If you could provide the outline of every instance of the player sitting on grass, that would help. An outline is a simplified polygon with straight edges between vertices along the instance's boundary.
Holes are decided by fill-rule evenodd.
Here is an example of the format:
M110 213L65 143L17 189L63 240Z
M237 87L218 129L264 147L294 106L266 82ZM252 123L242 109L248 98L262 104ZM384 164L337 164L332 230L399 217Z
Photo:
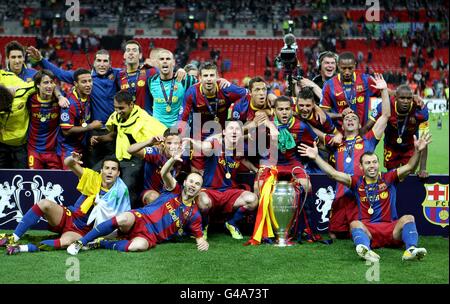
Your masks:
M182 188L170 173L176 161L181 161L181 153L178 153L167 161L161 170L161 174L165 187L169 191L162 194L151 204L139 209L130 210L102 223L86 235L68 247L67 252L72 255L76 255L83 246L105 248L120 251L145 251L164 241L174 238L178 235L182 236L185 228L189 229L196 239L198 251L207 251L210 245L203 237L200 212L195 201L200 191L203 179L199 173L192 173L187 176ZM97 238L112 233L117 228L119 232L119 236L123 235L125 239L117 241L102 240Z
M7 246L6 254L10 255L22 252L33 252L41 250L48 250L65 248L91 230L96 222L105 220L130 208L130 203L128 190L125 184L120 178L120 162L114 158L106 158L103 162L100 174L88 168L81 167L81 155L73 151L71 156L67 157L64 162L80 179L77 188L82 194L73 206L66 207L49 200L44 199L35 204L24 216L12 234L0 236L0 246ZM33 244L19 245L18 242L28 229L38 223L43 216L48 222L50 231L61 234L58 239L43 240L38 246Z
M377 155L372 152L365 152L360 159L363 175L351 175L337 171L319 156L316 143L313 148L302 144L299 150L302 156L306 156L314 160L317 164L328 176L353 190L357 202L359 219L350 223L351 234L356 247L357 254L366 260L372 262L377 262L381 258L371 248L391 246L399 246L404 243L406 247L401 260L411 260L423 258L427 253L426 249L416 247L418 242L418 235L413 215L405 215L398 219L396 207L396 184L404 179L409 174L414 171L418 163L420 152L424 150L431 141L431 135L427 133L418 140L414 135L414 153L406 165L385 173L379 173L379 163Z

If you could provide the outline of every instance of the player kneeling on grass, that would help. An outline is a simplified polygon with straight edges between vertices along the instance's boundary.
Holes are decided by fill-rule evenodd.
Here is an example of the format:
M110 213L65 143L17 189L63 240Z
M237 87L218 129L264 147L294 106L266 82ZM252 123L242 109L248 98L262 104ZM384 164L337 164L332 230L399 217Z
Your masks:
M316 145L312 148L306 145L302 144L299 150L302 156L306 156L314 160L317 164L328 176L350 188L354 192L358 207L359 219L350 223L351 233L358 255L368 261L373 262L379 261L380 257L371 248L391 246L399 246L404 243L406 247L401 260L411 260L423 258L427 253L426 248L417 248L418 235L413 215L404 215L398 219L396 207L396 184L417 168L420 153L424 150L431 141L431 135L426 133L418 140L414 135L414 153L406 165L385 173L379 173L379 163L377 155L371 152L364 153L360 159L363 175L351 175L337 171L322 159L318 154L318 150Z
M90 232L67 248L67 252L72 255L76 255L83 246L94 248L98 247L120 251L145 251L164 241L171 239L177 236L182 236L186 227L196 239L198 251L208 251L209 245L203 236L200 212L195 201L199 194L203 181L202 175L193 172L187 176L182 188L170 173L176 161L182 161L180 152L168 160L161 170L161 174L165 188L171 192L164 192L151 204L139 209L130 210L100 224ZM125 240L114 241L102 240L97 238L112 233L117 227L120 236L124 236Z
M0 239L0 246L7 246L6 254L10 255L22 252L33 252L41 250L48 250L65 248L90 231L96 223L101 222L130 208L130 203L128 190L125 184L120 178L120 162L114 158L106 158L103 162L100 174L88 168L81 167L81 155L73 151L71 156L67 157L64 162L80 179L77 188L82 194L73 206L64 207L52 201L44 199L35 204L24 216L11 236L4 235ZM38 223L42 216L48 221L50 231L61 234L58 239L43 240L38 246L33 244L21 245L17 243L29 228Z

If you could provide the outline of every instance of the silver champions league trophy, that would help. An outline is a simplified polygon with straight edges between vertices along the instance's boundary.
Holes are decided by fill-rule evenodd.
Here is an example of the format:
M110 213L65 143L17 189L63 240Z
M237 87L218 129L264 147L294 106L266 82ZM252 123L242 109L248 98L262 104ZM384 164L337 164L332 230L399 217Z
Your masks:
M288 227L292 220L296 210L295 191L294 187L292 183L287 181L278 181L275 186L274 191L272 195L272 206L275 217L278 224L278 229L276 229L276 234L279 242L274 246L284 247L289 246L286 241L286 238L290 227Z

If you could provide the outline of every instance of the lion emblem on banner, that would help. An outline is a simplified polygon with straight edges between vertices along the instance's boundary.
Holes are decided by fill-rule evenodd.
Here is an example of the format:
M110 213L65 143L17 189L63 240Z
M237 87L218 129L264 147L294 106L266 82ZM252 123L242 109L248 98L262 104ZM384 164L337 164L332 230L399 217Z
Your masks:
M320 218L321 216L320 222L321 224L325 223L329 221L328 214L331 208L333 200L334 200L335 196L335 192L332 186L328 186L327 188L319 188L316 192L316 196L317 198L315 202L316 208L316 209L320 214Z

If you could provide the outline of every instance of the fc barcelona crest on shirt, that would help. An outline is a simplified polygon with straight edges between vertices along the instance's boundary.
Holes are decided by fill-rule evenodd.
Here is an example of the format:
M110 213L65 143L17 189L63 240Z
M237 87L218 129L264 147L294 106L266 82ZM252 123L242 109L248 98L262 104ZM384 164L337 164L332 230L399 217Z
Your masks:
M448 205L449 199L449 185L445 185L439 183L427 184L424 185L426 192L425 201L422 203L424 216L430 223L441 226L443 228L449 225L449 209Z

